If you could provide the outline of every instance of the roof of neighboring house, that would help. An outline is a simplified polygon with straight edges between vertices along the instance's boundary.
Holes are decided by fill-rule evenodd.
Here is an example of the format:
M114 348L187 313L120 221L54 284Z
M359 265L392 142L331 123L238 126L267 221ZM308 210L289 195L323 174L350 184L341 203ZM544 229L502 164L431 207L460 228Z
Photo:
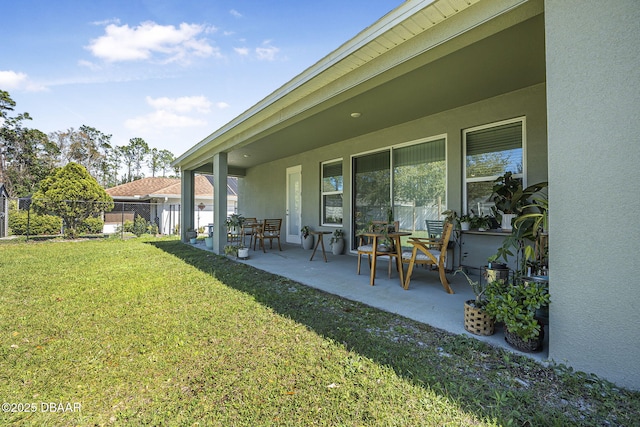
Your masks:
M106 192L115 199L131 199L144 200L152 198L165 197L181 198L181 182L180 178L151 177L137 180L107 189ZM212 177L204 175L196 175L195 180L195 197L213 197L213 190ZM228 196L237 196L237 179L230 177L227 181L227 192Z

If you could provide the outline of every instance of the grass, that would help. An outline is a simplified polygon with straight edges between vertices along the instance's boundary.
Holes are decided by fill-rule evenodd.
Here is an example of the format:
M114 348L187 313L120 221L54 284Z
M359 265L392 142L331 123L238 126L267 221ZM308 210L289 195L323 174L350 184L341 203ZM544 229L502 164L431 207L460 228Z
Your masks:
M544 367L528 359L462 336L452 335L419 323L328 294L172 240L108 239L76 242L17 242L0 244L0 268L4 280L0 300L0 394L3 402L15 404L0 412L0 425L115 425L324 426L541 425L635 425L640 417L640 394L622 389L592 376L562 368Z

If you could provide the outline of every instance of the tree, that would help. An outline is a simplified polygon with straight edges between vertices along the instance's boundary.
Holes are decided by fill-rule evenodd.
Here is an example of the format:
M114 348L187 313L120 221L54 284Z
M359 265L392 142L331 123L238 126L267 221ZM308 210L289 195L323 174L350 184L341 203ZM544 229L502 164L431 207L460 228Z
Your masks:
M149 145L141 138L131 138L127 146L118 147L118 151L126 167L127 171L126 176L122 183L130 182L136 179L142 178L144 176L141 172L143 162L145 158L149 153Z
M72 238L77 235L78 226L86 219L104 211L110 211L114 205L113 200L82 165L72 162L61 168L57 169L41 182L40 188L33 196L32 205L37 213L46 214L54 214L61 217L66 228L65 235Z
M58 156L58 151L45 134L36 129L30 129L23 126L23 121L32 119L28 113L19 114L14 117L9 117L9 112L14 110L16 104L11 98L8 92L0 90L0 182L4 182L11 196L25 196L31 193L37 186L39 181L49 174L55 165L55 160Z
M75 162L82 165L88 170L90 174L96 177L102 185L107 186L110 178L117 175L118 164L113 165L111 153L113 149L110 144L110 140L113 135L103 133L95 128L86 125L82 125L78 130L71 128L65 131L60 131L49 134L49 137L57 146L60 152L60 160L59 165L64 165L70 162Z

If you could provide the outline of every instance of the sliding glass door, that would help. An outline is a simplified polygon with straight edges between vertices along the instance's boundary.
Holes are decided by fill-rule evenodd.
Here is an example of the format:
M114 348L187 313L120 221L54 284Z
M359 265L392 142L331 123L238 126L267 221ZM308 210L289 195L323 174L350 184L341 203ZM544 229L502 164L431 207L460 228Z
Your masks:
M439 219L446 205L446 141L444 137L438 138L386 149L353 157L353 219L352 228L354 234L372 220L385 220L392 219L399 222L401 231L410 231L419 235L426 230L426 220Z

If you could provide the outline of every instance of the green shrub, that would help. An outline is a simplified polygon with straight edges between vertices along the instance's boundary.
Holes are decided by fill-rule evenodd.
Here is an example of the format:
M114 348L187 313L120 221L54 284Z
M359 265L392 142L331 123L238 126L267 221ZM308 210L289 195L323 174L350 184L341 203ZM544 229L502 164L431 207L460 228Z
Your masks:
M50 215L38 215L33 212L29 213L23 210L19 211L13 210L9 214L9 227L13 235L26 235L27 233L31 235L55 235L59 234L62 227L62 219L58 217Z
M139 237L143 234L147 232L147 222L144 218L140 216L136 216L135 220L134 221L133 228L132 232L137 236Z
M100 218L95 217L86 218L79 226L79 232L89 234L97 234L102 233L104 225L104 221Z

